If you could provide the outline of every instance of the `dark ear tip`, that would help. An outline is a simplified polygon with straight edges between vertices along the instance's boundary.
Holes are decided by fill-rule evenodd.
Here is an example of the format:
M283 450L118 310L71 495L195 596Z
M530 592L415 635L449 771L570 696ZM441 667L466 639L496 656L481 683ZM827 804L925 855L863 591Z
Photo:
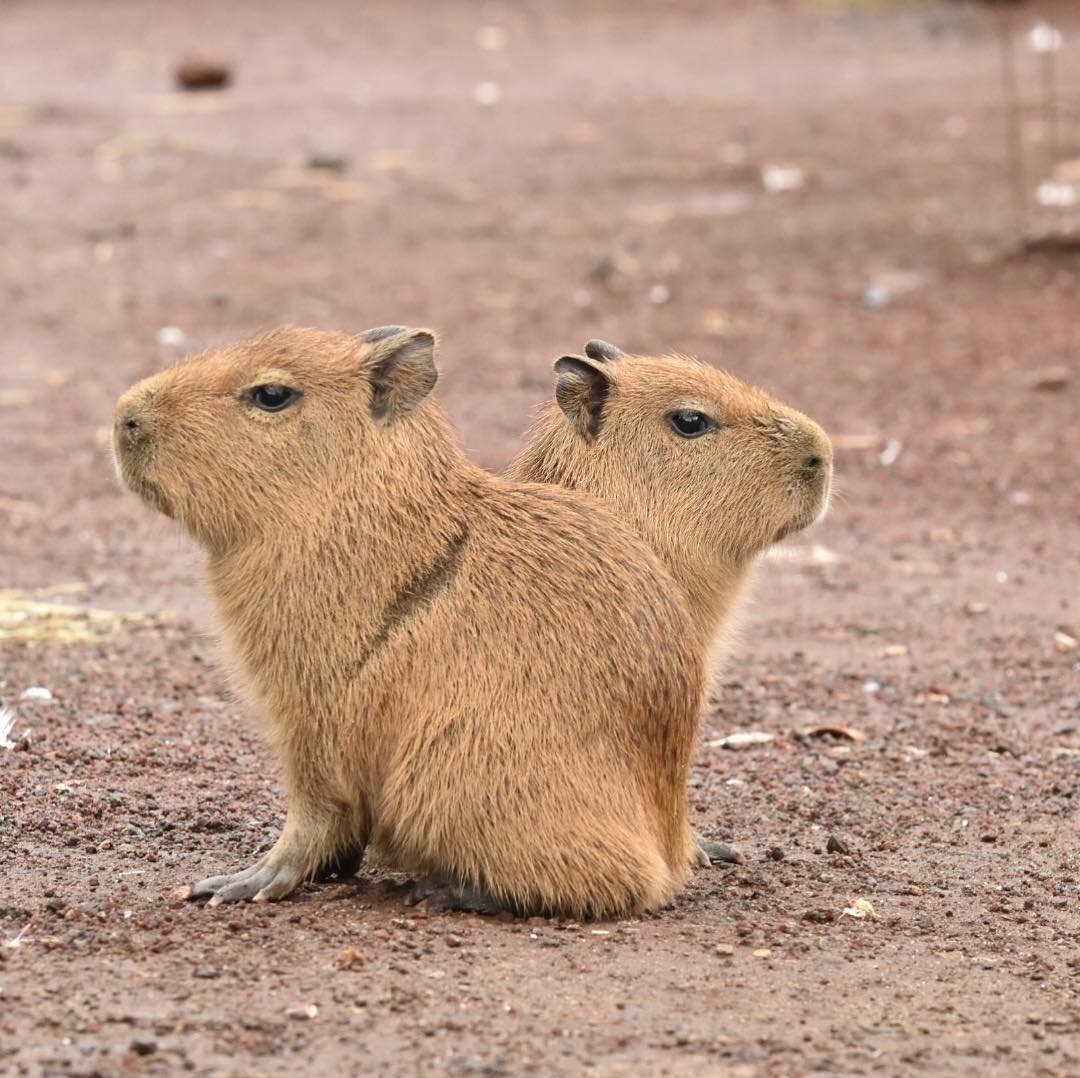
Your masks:
M586 342L585 353L588 358L601 362L614 361L620 358L625 354L617 346L600 339L593 339Z
M583 367L589 366L583 357L574 355L564 355L555 361L553 368L557 373L580 373Z
M375 327L361 332L356 335L357 339L366 343L374 343L401 333L405 332L408 327L397 325L384 325L386 326Z

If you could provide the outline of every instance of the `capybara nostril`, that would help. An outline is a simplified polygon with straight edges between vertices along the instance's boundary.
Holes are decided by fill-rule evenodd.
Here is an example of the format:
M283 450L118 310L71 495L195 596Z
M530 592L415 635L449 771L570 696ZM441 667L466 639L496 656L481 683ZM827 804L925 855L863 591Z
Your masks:
M137 434L141 429L141 425L138 419L130 417L125 420L123 425L128 432L133 435Z
M818 455L811 455L804 458L803 465L804 469L811 471L815 471L821 468L824 462L822 457Z

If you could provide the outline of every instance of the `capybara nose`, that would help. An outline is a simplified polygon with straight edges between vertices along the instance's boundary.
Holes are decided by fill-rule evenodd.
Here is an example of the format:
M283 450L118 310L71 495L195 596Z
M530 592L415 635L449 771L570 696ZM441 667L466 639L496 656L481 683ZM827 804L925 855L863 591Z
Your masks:
M147 435L147 431L145 421L137 415L130 411L119 414L116 421L116 432L120 440L128 446L134 448L143 442Z
M825 464L824 459L820 456L815 454L805 457L802 465L804 469L811 472L817 471Z

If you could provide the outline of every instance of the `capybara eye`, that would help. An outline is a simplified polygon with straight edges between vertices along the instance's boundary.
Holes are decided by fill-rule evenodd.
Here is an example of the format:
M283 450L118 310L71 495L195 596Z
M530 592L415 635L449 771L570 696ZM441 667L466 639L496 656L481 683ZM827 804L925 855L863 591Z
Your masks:
M684 409L670 413L667 418L669 425L675 433L684 438L694 438L699 437L716 428L716 422L708 416L695 410Z
M269 384L252 387L247 394L247 398L254 405L265 412L279 412L296 402L301 396L300 392L279 384Z

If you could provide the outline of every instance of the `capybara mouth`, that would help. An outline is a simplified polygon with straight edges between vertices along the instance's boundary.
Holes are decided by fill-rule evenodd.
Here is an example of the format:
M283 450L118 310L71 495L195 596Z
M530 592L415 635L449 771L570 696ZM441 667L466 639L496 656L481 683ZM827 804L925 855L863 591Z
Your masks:
M143 479L138 481L137 485L132 488L137 493L150 505L170 518L174 516L170 503L161 488L151 481Z
M123 484L153 508L170 517L174 515L169 501L161 487L143 475L141 465L132 460L130 454L118 450L117 457L118 471Z

